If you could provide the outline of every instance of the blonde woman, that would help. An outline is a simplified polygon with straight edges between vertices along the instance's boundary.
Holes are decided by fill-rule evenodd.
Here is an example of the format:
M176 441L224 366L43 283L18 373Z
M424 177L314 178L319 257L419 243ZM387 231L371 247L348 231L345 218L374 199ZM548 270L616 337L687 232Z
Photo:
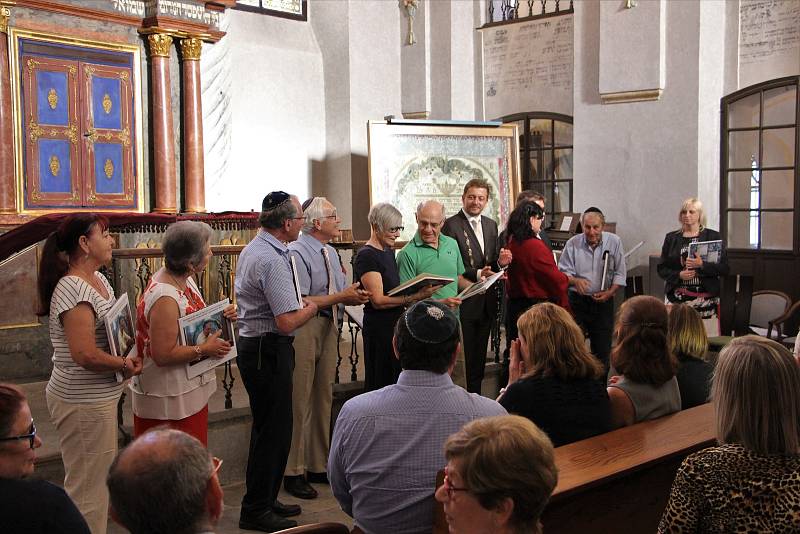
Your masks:
M662 248L661 257L658 266L658 274L665 282L665 299L671 303L686 303L697 310L703 320L709 335L719 335L719 312L720 277L729 274L729 269L724 248L718 262L704 262L700 256L688 257L689 244L699 242L722 240L719 232L706 227L706 218L701 201L696 198L688 198L683 203L678 215L679 229L666 234Z
M800 369L788 349L776 342L759 336L744 336L734 340L720 352L712 384L712 401L715 413L718 446L702 450L687 457L678 470L667 506L658 529L659 533L676 532L707 533L738 532L800 532L800 476Z
M686 409L708 402L711 376L713 372L713 366L705 360L708 349L708 340L705 328L698 312L693 308L684 304L675 304L670 307L669 316L668 345L678 362L677 378L680 391L682 409Z
M563 307L550 303L540 303L531 307L518 320L518 338L512 342L508 386L502 390L498 402L509 412L526 417L547 433L556 447L610 431L610 405L604 379L604 365L587 350L582 332L571 316Z

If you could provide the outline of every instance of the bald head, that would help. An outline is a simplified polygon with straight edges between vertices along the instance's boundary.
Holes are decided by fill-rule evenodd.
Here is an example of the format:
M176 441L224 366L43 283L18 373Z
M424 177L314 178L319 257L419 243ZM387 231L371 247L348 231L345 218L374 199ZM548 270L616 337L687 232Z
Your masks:
M434 200L429 200L420 203L417 208L416 216L419 235L423 242L435 248L438 246L438 241L445 216L445 212L443 204Z
M113 514L116 520L133 533L172 533L197 532L199 527L216 522L221 512L221 490L213 472L213 466L208 450L195 438L177 430L166 429L152 431L142 435L119 453L111 466L107 480Z

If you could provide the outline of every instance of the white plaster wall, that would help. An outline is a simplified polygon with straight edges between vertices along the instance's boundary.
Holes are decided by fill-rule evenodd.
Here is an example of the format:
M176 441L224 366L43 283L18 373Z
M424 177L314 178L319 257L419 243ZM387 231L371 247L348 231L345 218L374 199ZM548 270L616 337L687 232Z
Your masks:
M305 199L310 191L311 162L325 158L325 104L321 54L309 23L239 11L230 10L229 43L232 53L231 113L232 121L230 162L221 188L210 193L207 204L209 211L260 209L261 198L271 190L283 189Z
M628 268L647 263L649 253L659 253L665 232L677 227L677 215L682 199L698 193L698 92L699 4L695 2L668 2L666 8L666 77L664 93L660 101L604 105L599 101L599 39L600 7L598 2L575 2L575 25L574 172L575 179L574 208L579 212L591 205L601 207L609 221L616 221L618 232L628 250L644 239L645 245L628 260Z

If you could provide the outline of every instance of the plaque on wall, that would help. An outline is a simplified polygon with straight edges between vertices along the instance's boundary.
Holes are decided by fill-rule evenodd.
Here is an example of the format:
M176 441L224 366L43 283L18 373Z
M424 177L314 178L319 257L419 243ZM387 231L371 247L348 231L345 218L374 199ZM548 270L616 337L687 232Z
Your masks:
M0 274L10 282L0 285L0 301L14 304L0 307L0 329L4 329L39 326L40 324L37 314L38 302L38 245L34 244L5 260L0 263Z
M134 211L143 211L141 119L140 54L138 46L89 42L15 29L11 33L12 84L18 144L16 158L18 209L25 214L80 209Z
M307 0L237 0L234 6L235 9L294 19L305 21L307 20Z

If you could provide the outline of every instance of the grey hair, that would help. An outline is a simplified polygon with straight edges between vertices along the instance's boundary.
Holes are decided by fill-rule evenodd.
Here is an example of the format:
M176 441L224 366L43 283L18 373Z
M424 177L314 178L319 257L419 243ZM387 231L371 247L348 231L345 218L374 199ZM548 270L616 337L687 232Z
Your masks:
M380 231L384 232L394 227L402 226L402 213L395 207L388 203L383 202L373 205L368 214L368 221L371 226L376 228Z
M205 246L210 242L212 230L208 224L197 221L180 221L170 225L165 232L162 243L162 248L165 258L165 265L169 271L178 274L186 274L192 267L201 264L206 254Z
M444 205L440 202L433 200L427 200L421 202L417 205L416 214L419 215L420 213L427 205L432 204L438 205L441 210L443 220L445 216L445 209Z
M291 200L298 198L294 195L292 195L285 202L274 209L269 211L262 211L259 216L259 222L262 228L276 230L282 228L286 220L293 218L297 216L297 210L293 201Z
M324 205L327 200L325 197L314 197L310 204L308 205L304 211L304 221L302 230L305 234L315 229L314 222L316 220L320 220L325 217L324 209Z
M170 533L181 534L195 532L205 520L205 498L208 484L213 472L213 465L209 453L199 440L181 431L170 429L158 429L146 433L120 452L112 463L106 480L113 509L122 524L134 534L155 533ZM124 457L138 452L138 456L128 460Z

